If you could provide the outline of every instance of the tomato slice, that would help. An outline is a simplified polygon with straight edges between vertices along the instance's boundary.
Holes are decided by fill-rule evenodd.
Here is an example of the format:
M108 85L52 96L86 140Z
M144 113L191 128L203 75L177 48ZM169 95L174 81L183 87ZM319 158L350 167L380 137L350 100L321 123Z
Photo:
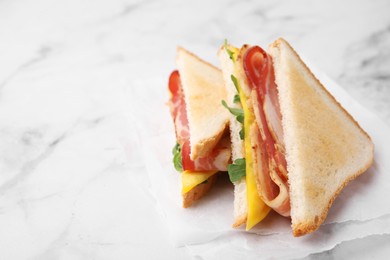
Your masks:
M190 144L189 140L186 140L183 144L181 152L182 152L182 162L183 170L194 171L196 171L195 164L190 158Z
M173 109L172 114L173 118L176 118L177 113L180 106L182 93L181 92L182 88L181 87L180 76L178 71L176 70L172 72L169 78L168 87L169 90L171 95L171 101L173 105Z

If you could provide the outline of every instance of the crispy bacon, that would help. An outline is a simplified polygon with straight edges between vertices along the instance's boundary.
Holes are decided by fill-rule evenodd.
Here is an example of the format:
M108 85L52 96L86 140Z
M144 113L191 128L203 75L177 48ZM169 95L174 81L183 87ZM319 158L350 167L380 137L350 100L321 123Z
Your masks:
M257 46L253 46L244 54L244 68L251 90L251 98L257 125L253 124L250 130L251 133L254 157L254 171L258 187L259 193L264 202L280 214L286 216L290 216L290 208L287 178L287 164L285 158L285 153L283 137L283 131L281 123L281 116L276 85L271 57L262 49Z
M227 171L227 166L230 159L230 148L229 146L230 142L227 138L223 138L207 157L199 158L194 161L190 159L190 132L186 109L186 107L183 90L181 84L179 72L177 71L172 72L169 79L169 90L171 95L170 100L170 106L171 114L173 118L175 127L177 141L181 148L183 170L196 171Z

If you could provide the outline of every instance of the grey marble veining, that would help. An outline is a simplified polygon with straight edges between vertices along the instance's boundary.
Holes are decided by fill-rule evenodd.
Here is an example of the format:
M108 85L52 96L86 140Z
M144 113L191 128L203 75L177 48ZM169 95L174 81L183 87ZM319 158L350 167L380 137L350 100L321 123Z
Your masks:
M379 116L388 124L390 123L390 24L386 24L383 28L371 34L361 41L351 44L345 52L344 57L344 66L342 72L339 77L339 82L357 99L362 103L374 111L377 111Z

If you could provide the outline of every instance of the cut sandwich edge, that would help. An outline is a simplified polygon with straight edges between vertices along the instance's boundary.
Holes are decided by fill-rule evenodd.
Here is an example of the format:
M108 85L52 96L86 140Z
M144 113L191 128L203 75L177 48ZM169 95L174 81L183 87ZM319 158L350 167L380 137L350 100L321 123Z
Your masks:
M191 207L191 206L202 198L206 196L212 187L216 182L217 180L218 174L215 174L210 177L209 177L205 183L203 183L199 184L186 193L182 194L182 207L185 208Z
M226 121L226 122L220 129L217 133L217 134L211 137L207 138L200 139L196 144L192 145L191 146L191 152L190 156L192 160L193 160L207 156L212 150L220 141L224 135L225 132L228 127L228 121Z
M216 84L217 80L223 78L217 74L223 75L220 69L208 62L202 59L193 53L180 46L177 46L176 51L176 61L177 69L180 75L180 79L186 105L187 118L189 115L189 103L186 99L187 90L191 90L191 92L208 91L203 85L195 84L198 81L187 81L191 83L186 86L183 82L182 73L188 75L189 78L202 78L202 74L198 72L204 73L208 75L208 79L216 75L216 80L211 82L210 84ZM196 142L192 142L193 135L191 132L189 137L190 149L190 156L192 160L208 156L222 139L227 128L228 122L227 116L222 115L218 112L211 115L218 115L218 120L213 121L214 118L210 119L211 124L214 124L213 130L206 129L202 132L197 131L198 137ZM217 179L218 171L215 171L215 173L202 182L195 185L190 189L183 192L183 174L185 171L180 172L182 181L182 191L181 195L183 208L188 208L208 194L210 190L214 185ZM197 106L198 99L193 99L192 105ZM224 92L218 91L217 95L222 94L225 96ZM206 84L210 81L205 80ZM227 120L223 120L225 116Z
M241 179L233 183L234 187L234 199L233 203L234 207L233 217L233 221L232 228L238 228L247 222L248 211L247 200L247 190L245 176ZM233 62L228 55L225 48L227 45L225 44L218 50L217 55L220 61L223 74L223 78L225 83L225 87L227 92L227 100L228 106L235 108L242 109L241 105L237 104L232 101L235 95L238 94L234 85L231 79L234 70L234 66ZM232 159L233 163L236 159L244 158L245 154L244 147L244 143L240 137L239 132L242 128L242 124L238 122L236 118L231 114L229 112L229 122L230 134L232 145Z

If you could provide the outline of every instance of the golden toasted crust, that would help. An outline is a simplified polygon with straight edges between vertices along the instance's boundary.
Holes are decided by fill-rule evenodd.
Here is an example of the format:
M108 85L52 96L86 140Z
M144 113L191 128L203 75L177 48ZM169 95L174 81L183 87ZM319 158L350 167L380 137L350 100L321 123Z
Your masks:
M321 214L316 218L315 218L313 222L305 223L299 223L295 225L292 225L293 233L294 236L297 237L310 233L318 229L322 223L323 223L327 216L328 212L334 201L340 193L345 186L351 181L362 174L363 173L372 165L374 159L373 156L371 161L370 161L355 174L349 178L344 181L339 187L333 195L328 202L327 206L326 206Z
M204 61L184 48L177 47L177 63L183 88L185 99L190 132L190 137L191 151L190 155L192 160L207 156L220 140L228 124L229 116L228 112L221 104L221 100L226 99L226 92L221 71L214 66Z
M196 186L188 192L182 195L183 198L182 205L185 209L186 208L190 207L193 203L202 198L212 187L216 181L217 179L217 175L219 174L216 174L207 179L207 182L203 183L200 184Z
M177 51L178 56L181 51L187 55L191 56L191 57L199 62L204 63L202 64L206 65L216 71L222 72L221 71L218 67L217 67L210 63L202 59L193 53L184 48L178 45L176 49ZM178 58L177 56L176 58Z
M286 40L282 38L279 38L270 45L269 48L279 48L280 44L284 43L285 44L289 47L304 66L309 74L313 77L322 88L328 96L328 97L332 99L335 104L337 104L340 109L345 115L349 117L349 118L366 136L368 138L371 140L371 138L364 129L362 129L358 122L347 112L335 98L322 84L315 76L308 67L303 61L298 54Z
M367 170L373 162L374 147L369 136L352 117L315 77L293 48L284 39L279 39L270 46L270 53L274 61L276 80L278 87L281 107L283 127L286 139L286 156L290 186L292 227L294 236L300 236L315 231L323 223L334 200L345 186L352 180ZM290 126L298 121L301 125L297 126ZM283 47L285 52L281 54ZM300 140L304 136L306 140ZM283 55L287 57L279 57Z
M220 128L215 136L209 138L205 138L197 143L193 144L191 148L192 148L191 159L196 160L194 159L201 158L207 156L218 143L221 139L224 133L227 126Z
M244 214L240 216L236 218L235 218L234 222L235 221L232 225L233 228L237 228L246 223L247 221L247 214Z

